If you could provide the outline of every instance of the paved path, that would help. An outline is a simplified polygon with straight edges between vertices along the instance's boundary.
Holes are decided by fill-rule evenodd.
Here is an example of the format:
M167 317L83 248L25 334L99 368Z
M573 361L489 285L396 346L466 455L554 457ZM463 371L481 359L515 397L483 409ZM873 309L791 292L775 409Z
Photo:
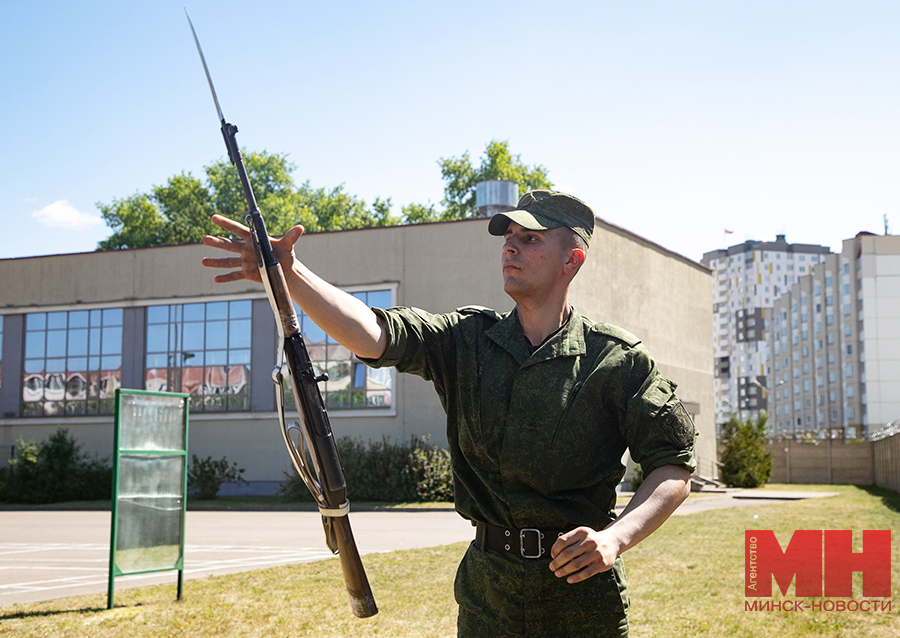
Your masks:
M106 511L12 511L0 511L0 607L77 595L106 592L108 580L110 513ZM185 579L321 560L333 557L325 546L319 515L315 512L284 512L188 511L186 523ZM354 532L361 554L441 545L470 540L474 537L473 527L451 510L398 510L358 511L350 514ZM681 515L721 508L831 496L831 492L730 491L724 494L689 498L674 514ZM174 596L177 573L173 571L116 578L116 589L160 583L172 583Z
M730 489L721 494L705 493L697 497L689 498L673 515L684 515L717 509L777 503L784 503L807 499L830 497L839 494L837 492L792 491L772 490L740 490Z
M16 604L107 591L108 580L111 514L107 511L0 511L0 607ZM319 515L315 512L230 512L188 511L185 526L185 579L245 571L280 565L315 561L333 557L326 547ZM361 554L442 545L468 540L474 537L472 525L452 511L354 511L350 518ZM160 583L173 583L173 594L178 572L172 571L152 574L118 577L115 582L116 589Z

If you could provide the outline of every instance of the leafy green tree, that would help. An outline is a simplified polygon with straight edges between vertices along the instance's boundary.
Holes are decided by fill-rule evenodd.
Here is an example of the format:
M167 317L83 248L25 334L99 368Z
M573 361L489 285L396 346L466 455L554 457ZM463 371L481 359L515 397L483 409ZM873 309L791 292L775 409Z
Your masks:
M404 221L411 224L437 221L441 219L440 213L435 209L433 204L425 205L413 203L401 208Z
M733 414L725 424L720 459L722 464L721 475L722 481L731 486L749 488L763 486L771 477L773 466L773 454L765 452L765 445L768 440L767 414L763 412L756 420L751 419L743 420Z
M152 187L150 193L136 193L130 197L97 204L103 218L113 231L112 235L98 244L100 249L128 248L142 246L201 242L205 235L221 231L209 221L214 213L242 222L247 208L236 168L224 157L205 168L206 182L201 181L189 172L169 178L165 184ZM332 189L313 188L308 181L296 187L292 175L295 168L285 154L256 153L243 151L244 161L257 202L265 217L268 230L272 235L280 235L296 224L302 224L310 232L374 226L395 225L402 220L390 214L391 200L377 198L370 208L363 200L347 193L342 185Z
M479 166L474 168L468 151L460 157L441 158L438 162L445 185L441 211L432 204L412 204L402 207L400 216L391 215L391 198L376 198L370 207L363 199L347 193L343 185L332 188L315 188L307 181L296 186L293 177L295 166L287 160L286 154L242 151L246 168L257 202L265 217L268 230L273 235L280 235L296 224L302 224L308 232L314 232L471 218L480 216L475 206L475 189L478 182L488 180L511 180L518 183L520 194L535 188L552 188L545 167L524 165L519 156L510 152L508 142L494 140L487 144ZM204 168L205 182L186 171L169 178L164 185L152 186L149 193L136 193L132 196L97 205L112 234L97 246L101 249L112 249L200 242L205 235L221 232L209 219L215 213L242 222L246 212L246 204L236 169L227 158L221 158Z
M478 168L473 167L468 151L460 157L442 158L439 162L443 179L445 183L443 203L444 209L439 218L443 220L463 219L481 216L475 206L476 183L488 180L510 180L518 183L520 196L529 190L552 188L547 169L540 165L528 166L522 163L520 156L510 153L508 141L491 140L487 145Z
M150 195L137 193L127 198L113 200L111 204L97 203L98 207L104 220L113 231L112 235L98 244L98 249L113 249L161 244L165 242L164 238L166 222Z

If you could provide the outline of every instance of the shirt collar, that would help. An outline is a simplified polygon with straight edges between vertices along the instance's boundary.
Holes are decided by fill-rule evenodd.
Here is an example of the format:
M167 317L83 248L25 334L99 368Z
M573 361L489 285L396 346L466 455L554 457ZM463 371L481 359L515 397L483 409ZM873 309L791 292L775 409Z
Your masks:
M485 332L486 336L512 355L520 365L530 365L553 358L580 355L586 353L582 316L572 307L566 324L553 334L532 354L529 351L526 338L514 310L504 315L501 319Z

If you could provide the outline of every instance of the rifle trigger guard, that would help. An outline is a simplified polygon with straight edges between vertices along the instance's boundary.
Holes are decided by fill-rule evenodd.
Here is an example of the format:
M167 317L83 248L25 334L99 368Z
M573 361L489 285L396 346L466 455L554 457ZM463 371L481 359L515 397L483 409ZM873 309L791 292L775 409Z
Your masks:
M350 504L349 500L347 500L336 508L324 508L319 505L319 512L324 517L335 517L348 516L350 509Z

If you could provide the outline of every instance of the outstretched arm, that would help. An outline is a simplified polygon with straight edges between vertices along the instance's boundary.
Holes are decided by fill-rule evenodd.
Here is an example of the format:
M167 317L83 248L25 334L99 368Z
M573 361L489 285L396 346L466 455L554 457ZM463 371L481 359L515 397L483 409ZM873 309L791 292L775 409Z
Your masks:
M603 530L597 531L587 527L580 527L561 536L552 547L550 568L558 578L566 577L569 583L579 582L612 568L615 559L625 551L636 545L661 526L690 493L690 472L682 466L664 465L652 471L644 480L621 515Z
M274 255L281 264L291 296L309 318L333 338L361 358L378 358L384 353L387 343L387 337L381 321L363 302L333 286L316 275L297 259L293 252L293 246L303 233L303 226L294 226L280 238L271 240ZM245 225L215 214L211 219L219 227L235 236L235 239L212 236L205 237L203 243L208 246L235 253L233 257L203 258L202 264L207 267L225 269L238 269L215 276L214 281L222 283L244 280L262 282L249 230Z

